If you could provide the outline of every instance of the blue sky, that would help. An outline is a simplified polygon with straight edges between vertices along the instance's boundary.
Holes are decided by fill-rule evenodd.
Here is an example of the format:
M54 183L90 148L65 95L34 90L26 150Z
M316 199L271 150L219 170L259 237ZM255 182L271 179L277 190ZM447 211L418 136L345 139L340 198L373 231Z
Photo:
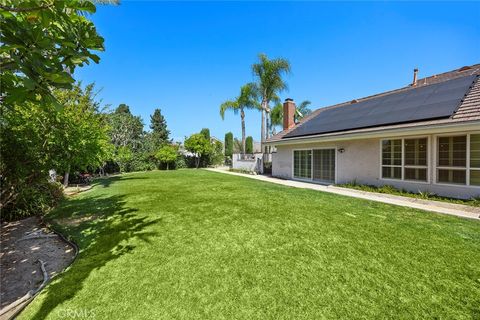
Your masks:
M114 107L121 103L127 103L134 114L141 115L148 130L149 116L158 106L166 118L173 139L178 140L205 127L210 128L211 134L222 139L228 130L240 137L240 117L230 113L222 120L219 115L219 103L238 95L241 84L254 80L250 65L256 61L258 53L265 53L270 57L285 57L292 64L292 74L286 78L290 90L281 94L282 98L291 97L297 101L310 100L314 108L322 107L403 86L411 82L414 66L419 68L421 77L480 62L480 4L473 2L458 3L438 2L415 3L411 2L341 2L200 2L124 1L118 6L99 6L97 13L91 17L105 41L106 51L101 54L100 64L87 66L76 71L76 78L86 83L95 82L103 102ZM246 132L258 141L260 134L260 112L251 111L246 114Z

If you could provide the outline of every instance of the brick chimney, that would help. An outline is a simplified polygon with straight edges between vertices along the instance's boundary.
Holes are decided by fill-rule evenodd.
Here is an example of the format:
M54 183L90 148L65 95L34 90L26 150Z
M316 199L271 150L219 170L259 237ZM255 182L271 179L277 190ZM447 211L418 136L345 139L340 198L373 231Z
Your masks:
M287 130L295 126L294 116L295 116L296 105L293 99L287 98L284 103L283 106L283 130Z

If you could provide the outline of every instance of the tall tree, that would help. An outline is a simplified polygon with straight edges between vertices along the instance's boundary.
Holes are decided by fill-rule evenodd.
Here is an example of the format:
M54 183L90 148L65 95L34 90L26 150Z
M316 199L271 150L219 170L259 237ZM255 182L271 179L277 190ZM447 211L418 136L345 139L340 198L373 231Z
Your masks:
M297 122L305 117L311 113L312 111L309 107L310 104L311 106L311 102L309 100L305 100L298 104L295 111L295 121Z
M95 5L90 1L39 0L35 1L2 0L0 6L0 34L1 44L0 64L2 84L0 90L0 102L6 106L11 107L16 103L20 104L28 101L44 103L49 103L53 102L60 106L52 93L52 89L57 88L71 89L74 81L72 75L76 67L92 62L99 63L99 57L92 51L104 51L104 39L98 34L94 25L86 16L96 11Z
M205 138L205 140L206 138L209 142L211 138L210 131L208 128L202 128L202 131L201 129L200 134L202 134Z
M278 94L287 89L287 85L283 78L283 76L290 73L290 64L287 59L279 58L270 60L265 54L259 54L259 61L252 66L253 73L256 77L261 99L262 118L261 129L261 136L262 148L267 137L268 127L267 123L270 111L269 105L271 101L278 101Z
M283 124L283 105L281 102L277 102L271 111L271 116L272 134L276 134L276 127L278 126L282 126Z
M104 40L97 32L94 25L88 18L96 9L92 1L34 0L1 0L0 5L0 76L1 80L0 95L2 134L0 138L2 154L0 158L0 171L1 194L0 209L9 208L10 212L22 212L22 214L40 214L44 210L42 200L49 197L49 186L45 186L50 168L59 168L67 161L81 166L93 159L98 160L95 144L101 140L97 130L98 119L96 111L72 108L60 113L64 106L57 99L59 89L68 89L74 93L78 93L73 77L75 69L91 62L98 63L100 59L94 52L104 50ZM69 150L65 140L80 138L85 139L79 148L85 153L76 154L76 150ZM77 118L78 124L71 132L71 119ZM91 129L85 132L85 123L91 121ZM74 158L64 157L64 151L69 151ZM102 1L106 3L116 3L116 1ZM94 120L82 121L91 117Z
M131 115L130 107L127 105L123 103L122 104L118 104L120 105L115 109L115 113L120 114L126 114Z
M154 110L154 113L150 117L150 128L152 131L152 136L155 146L158 147L165 143L169 140L169 136L170 132L167 128L167 124L165 118L161 113L161 109L158 108Z
M143 121L139 116L135 116L130 113L128 106L122 104L113 112L108 115L108 119L110 127L110 134L112 143L114 144L116 148L120 147L120 146L124 147L129 146L132 150L136 150L140 144L140 139L143 133Z
M107 131L104 115L99 112L98 105L94 100L94 90L93 85L88 85L83 90L79 83L70 90L56 89L51 92L64 107L59 111L53 103L41 104L28 102L20 105L15 105L13 109L6 108L2 116L2 133L1 142L2 156L0 162L0 179L2 184L1 201L0 207L12 205L12 209L17 207L15 203L18 196L30 188L47 181L48 170L54 168L65 174L64 183L68 183L69 168L84 169L90 166L100 166L111 156L111 147ZM42 198L44 189L36 189L32 194Z
M242 151L242 144L241 140L240 140L236 138L234 138L233 149L234 153L241 153Z
M253 83L247 83L241 87L240 94L237 98L223 102L220 107L220 114L223 120L226 110L232 110L236 114L240 113L241 120L242 140L242 146L241 153L244 154L245 152L245 141L246 137L245 126L245 109L260 109L261 108L258 102L258 97L259 97L257 84Z
M246 139L246 153L249 154L253 154L253 138L250 136L249 135Z
M207 166L212 163L212 158L211 158L213 154L212 152L207 152L203 154L202 155L200 161L201 165L203 166ZM212 141L209 128L202 128L200 132L200 134L204 136L206 140L210 142L211 143ZM213 150L214 149L210 150L213 151Z
M127 168L128 164L132 161L134 155L130 147L126 145L127 146L118 146L115 151L114 157L114 161L118 164L120 171L121 172L128 172Z
M58 128L58 135L55 142L60 148L59 153L57 155L64 170L64 185L68 186L69 175L71 168L83 170L90 166L100 166L106 159L110 152L109 148L110 144L105 121L103 115L100 114L98 103L94 101L95 96L93 84L87 85L83 90L79 82L70 90L58 89L54 91L55 98L64 106L57 115L57 120L62 124Z
M232 157L233 151L233 133L231 132L229 132L225 134L225 143L224 141L225 149L225 156L230 157Z

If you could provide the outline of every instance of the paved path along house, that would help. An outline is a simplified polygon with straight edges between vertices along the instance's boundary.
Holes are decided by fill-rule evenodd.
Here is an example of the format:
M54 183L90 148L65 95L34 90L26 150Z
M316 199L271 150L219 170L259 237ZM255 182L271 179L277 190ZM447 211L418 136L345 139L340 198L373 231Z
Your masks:
M323 185L303 182L292 180L287 180L261 175L253 175L231 172L224 169L218 169L210 168L206 170L220 173L234 175L257 180L274 183L287 186L314 190L326 192L358 198L386 203L396 205L456 216L466 218L480 220L480 208L465 205L448 203L439 201L426 200L386 194L370 192L338 187L331 185Z

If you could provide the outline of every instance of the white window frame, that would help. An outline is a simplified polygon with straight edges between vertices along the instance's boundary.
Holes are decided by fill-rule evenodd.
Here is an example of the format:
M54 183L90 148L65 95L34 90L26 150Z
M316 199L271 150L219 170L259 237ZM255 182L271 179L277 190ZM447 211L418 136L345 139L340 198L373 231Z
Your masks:
M316 183L321 184L326 184L327 182L323 182L319 180L314 180L313 177L313 150L331 149L335 150L335 178L334 176L335 181L332 183L336 184L338 180L337 181L338 160L337 162L338 153L337 146L321 146L323 147L301 148L292 149L292 158L291 156L292 162L291 161L292 165L291 175L293 180L303 181ZM310 150L311 152L311 171L310 178L301 178L295 177L294 172L294 152L297 151L307 151Z
M380 139L379 143L380 149L379 155L380 159L379 164L380 164L379 173L379 178L380 180L396 182L406 182L420 184L430 184L431 179L430 168L431 141L430 136L422 135L420 136L394 137ZM382 170L383 166L383 142L390 140L401 140L401 165L387 165L390 167L401 167L401 179L387 178L383 178L383 174ZM426 162L426 166L410 165L405 165L405 150L404 141L411 139L427 139ZM417 180L405 179L405 168L411 168L426 169L427 174L426 181Z
M473 168L470 167L470 137L473 133L473 135L480 134L480 131L475 131L473 132L466 132L458 133L442 134L434 135L435 145L433 155L434 159L433 166L433 184L440 185L461 187L480 188L480 186L474 185L470 185L470 170L480 170L480 168L475 167ZM438 166L438 137L453 137L455 136L466 136L466 167L460 167ZM437 173L438 169L453 170L466 170L466 183L462 184L439 182L437 180Z

